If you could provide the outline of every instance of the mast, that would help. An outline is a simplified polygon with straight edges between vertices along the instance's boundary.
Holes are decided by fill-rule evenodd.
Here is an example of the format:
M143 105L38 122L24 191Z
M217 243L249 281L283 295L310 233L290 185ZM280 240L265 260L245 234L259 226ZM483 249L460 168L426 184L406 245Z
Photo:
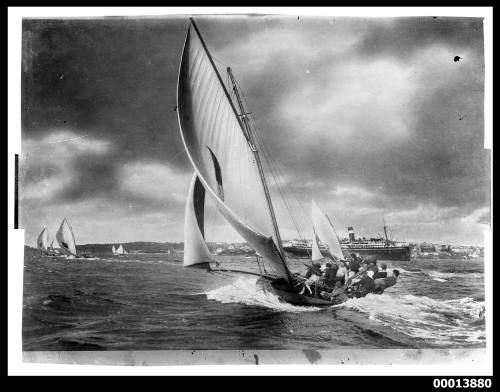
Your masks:
M245 108L238 90L234 76L230 67L227 67L227 71L231 81L233 91L234 91L241 114L240 115L244 128L245 135L254 154L262 183L270 215L272 220L275 233L278 243L279 252L284 256L284 252L282 243L276 218L269 191L258 152L253 136L248 118L248 114L245 110Z
M275 234L278 244L277 250L287 275L290 284L292 284L293 280L289 269L285 259L284 252L280 235L269 192L262 167L260 159L246 116L247 113L241 109L245 116L239 115L228 92L209 51L192 17L190 20L196 32L205 51L218 79L221 86L236 116L241 129L255 157L259 173L263 186L265 196L269 211L272 221ZM234 79L230 73L234 87L235 84ZM242 105L239 99L238 104Z

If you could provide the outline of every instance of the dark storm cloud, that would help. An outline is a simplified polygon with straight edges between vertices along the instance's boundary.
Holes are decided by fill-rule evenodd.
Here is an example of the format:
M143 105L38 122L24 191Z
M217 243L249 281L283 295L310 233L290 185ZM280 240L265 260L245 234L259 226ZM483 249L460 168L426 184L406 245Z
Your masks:
M185 19L171 18L167 23L156 20L124 20L116 19L94 20L25 20L23 26L25 53L23 79L23 137L32 137L53 128L63 128L81 131L90 136L105 137L111 141L115 148L105 157L90 161L85 158L75 164L76 175L72 184L60 196L64 199L83 198L94 192L108 192L114 189L116 172L125 161L146 157L166 161L183 148L178 132L177 118L175 114L177 68L187 23ZM171 163L187 169L187 159L180 157Z
M140 22L132 20L62 21L24 21L24 35L29 37L31 53L30 65L23 75L25 98L23 122L23 131L26 136L54 126L77 128L99 135L116 135L116 142L122 142L122 153L132 155L137 154L161 156L165 151L165 147L160 151L157 144L162 142L168 148L173 142L165 128L177 129L176 118L170 115L175 105L175 90L170 88L176 84L178 60L181 52L184 32L181 27L187 22L174 19L166 23L144 20Z
M453 45L463 45L470 48L476 49L478 54L482 56L482 46L477 44L483 39L482 18L465 18L441 17L437 18L429 17L413 18L404 17L392 19L389 23L378 23L372 19L363 21L370 25L369 32L360 43L358 50L361 55L368 56L392 55L398 58L410 57L416 48L443 43Z

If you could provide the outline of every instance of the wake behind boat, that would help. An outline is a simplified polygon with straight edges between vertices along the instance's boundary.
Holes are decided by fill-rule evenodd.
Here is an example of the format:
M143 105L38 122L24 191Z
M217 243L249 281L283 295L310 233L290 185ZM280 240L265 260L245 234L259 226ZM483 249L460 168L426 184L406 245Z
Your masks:
M214 261L205 241L204 224L204 214L205 198L207 194L222 215L261 257L270 270L258 282L264 289L273 291L284 301L300 305L331 305L339 302L327 294L319 298L304 294L304 278L292 273L287 262L273 206L252 127L250 114L244 104L241 92L230 68L226 68L229 87L227 88L192 18L184 46L178 77L177 106L181 135L185 149L194 170L188 194L185 213L184 252L184 266L210 268L210 262ZM342 262L343 258L337 236L329 232L333 227L313 203L313 220L315 231L328 246L332 260ZM313 253L315 257L322 254L317 248Z

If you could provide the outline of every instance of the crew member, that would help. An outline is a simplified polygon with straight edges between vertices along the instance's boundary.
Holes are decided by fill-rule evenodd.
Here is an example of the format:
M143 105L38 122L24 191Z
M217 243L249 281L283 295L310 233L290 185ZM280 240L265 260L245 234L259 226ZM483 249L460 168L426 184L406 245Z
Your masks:
M342 260L340 263L338 270L336 274L336 280L341 282L341 283L343 286L345 282L347 277L348 271L347 267L346 262Z
M351 288L353 296L357 298L366 296L366 295L374 290L374 282L372 278L373 276L373 271L369 270L365 275L363 275L358 279L357 279L351 284Z
M368 265L367 270L372 270L375 275L378 271L379 270L376 264L378 262L375 260L371 260Z
M382 278L386 278L387 276L387 265L384 263L382 263L381 266L381 270L380 270L374 274L373 278L374 280Z
M386 288L390 287L396 284L397 280L399 276L399 272L396 268L394 271L393 269L393 275L387 277L374 280L374 284L373 293L378 294L382 294Z
M336 282L336 278L339 267L335 264L327 263L326 266L325 275L324 273L325 281L326 285L330 287L334 287Z
M331 301L336 304L341 303L349 299L349 297L346 293L346 291L344 287L343 286L341 281L336 281L334 290L330 293L324 292L326 291L321 292L321 297L322 297Z
M321 275L321 264L319 263L314 263L313 266L309 267L308 266L308 270L305 275L306 280L303 283L303 287L300 293L298 294L304 294L306 288L312 296L313 293L310 286L310 285L317 282L319 279Z

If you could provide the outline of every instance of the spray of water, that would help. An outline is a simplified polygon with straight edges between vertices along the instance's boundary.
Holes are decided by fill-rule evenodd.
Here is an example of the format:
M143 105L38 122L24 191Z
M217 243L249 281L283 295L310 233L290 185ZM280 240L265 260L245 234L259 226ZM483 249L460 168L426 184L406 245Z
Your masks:
M441 301L424 296L404 295L399 296L394 294L386 293L382 295L369 295L363 298L352 299L343 304L344 308L352 309L367 314L369 319L377 321L398 331L413 337L424 339L432 343L446 345L452 343L466 343L484 341L485 337L485 329L475 324L481 318L484 311L484 302L478 301L468 297L460 299Z
M321 310L321 308L315 307L310 307L296 306L282 301L276 296L261 289L256 283L258 277L239 277L235 282L204 293L208 299L215 300L224 303L239 303L249 305L260 306L281 312L291 312L295 313L304 312L312 312Z

